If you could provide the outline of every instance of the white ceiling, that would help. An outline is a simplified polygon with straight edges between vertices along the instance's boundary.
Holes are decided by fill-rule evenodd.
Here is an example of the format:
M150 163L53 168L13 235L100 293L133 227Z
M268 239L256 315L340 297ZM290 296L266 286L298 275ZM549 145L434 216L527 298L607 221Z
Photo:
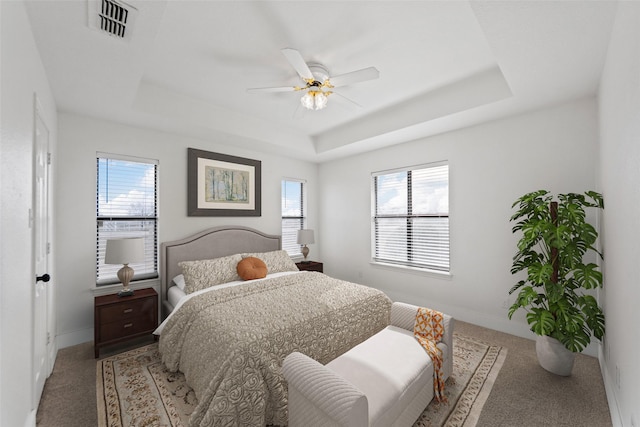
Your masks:
M125 3L137 9L129 40L119 40L87 26L88 1L26 1L33 30L59 109L135 125L319 162L447 131L596 93L616 8L615 1L189 1L129 0ZM330 95L328 108L314 112L300 109L300 92L248 94L246 88L299 85L300 79L279 50L286 47L298 49L307 62L321 62L333 76L375 65L381 78L334 90L339 94L363 106L359 108L340 96Z

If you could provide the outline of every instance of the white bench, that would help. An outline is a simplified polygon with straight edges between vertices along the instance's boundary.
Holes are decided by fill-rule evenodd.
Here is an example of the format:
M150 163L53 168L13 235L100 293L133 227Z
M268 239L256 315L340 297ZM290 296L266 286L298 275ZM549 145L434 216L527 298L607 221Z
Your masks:
M366 426L412 426L434 396L433 384L433 367L430 357L412 334L417 310L416 306L397 302L392 304L390 325L365 341L327 364L323 365L305 355L295 352L286 357L283 364L283 372L288 384L289 427ZM443 351L443 368L445 379L451 374L453 367L453 333L454 319L450 316L444 315L444 335L438 346Z

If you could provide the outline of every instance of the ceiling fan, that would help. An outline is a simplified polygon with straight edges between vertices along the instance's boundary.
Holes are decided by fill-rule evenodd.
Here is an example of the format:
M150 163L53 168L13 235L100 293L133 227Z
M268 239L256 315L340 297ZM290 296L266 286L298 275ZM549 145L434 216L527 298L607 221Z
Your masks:
M374 67L370 67L347 73L335 76L330 76L326 67L321 64L315 63L306 63L299 51L289 48L285 48L281 50L285 57L299 75L305 84L301 86L291 86L275 87L253 88L248 89L249 93L270 92L278 92L301 91L305 92L301 99L301 104L306 108L312 110L319 110L326 107L328 100L328 96L334 93L332 89L364 81L376 79L379 77L379 71Z

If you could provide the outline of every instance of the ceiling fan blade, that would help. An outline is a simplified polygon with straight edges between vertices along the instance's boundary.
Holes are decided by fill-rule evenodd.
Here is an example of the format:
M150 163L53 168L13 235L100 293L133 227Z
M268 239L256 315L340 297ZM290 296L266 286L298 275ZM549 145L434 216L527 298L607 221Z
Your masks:
M264 93L285 92L289 92L298 90L302 90L300 88L293 86L287 86L285 87L273 87L253 88L249 88L248 87L247 92L252 93Z
M351 72L336 76L330 77L329 80L333 87L338 87L364 81L371 80L379 78L379 71L374 67L369 67L367 68Z
M306 62L304 60L302 56L297 50L289 48L283 48L282 52L288 61L304 81L315 79Z
M363 108L363 106L349 98L337 92L333 91L332 94L334 94L347 101L353 105L359 108Z
M297 103L297 107L292 115L292 119L295 120L300 120L304 118L308 110L305 108L299 103Z

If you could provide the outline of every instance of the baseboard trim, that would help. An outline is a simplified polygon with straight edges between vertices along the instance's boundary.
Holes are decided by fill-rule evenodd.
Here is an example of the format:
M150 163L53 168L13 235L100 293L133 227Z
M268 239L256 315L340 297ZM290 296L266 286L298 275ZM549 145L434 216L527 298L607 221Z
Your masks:
M93 328L88 328L90 329L85 329L71 332L59 335L56 336L57 348L58 350L64 348L80 344L94 340L94 333Z
M599 357L600 367L605 389L605 392L610 410L612 425L614 427L624 427L616 395L614 391L615 389L615 383L613 378L609 374L607 370L603 351L600 351Z
M31 411L30 411L25 421L24 427L34 427L36 426L36 422L37 408Z

